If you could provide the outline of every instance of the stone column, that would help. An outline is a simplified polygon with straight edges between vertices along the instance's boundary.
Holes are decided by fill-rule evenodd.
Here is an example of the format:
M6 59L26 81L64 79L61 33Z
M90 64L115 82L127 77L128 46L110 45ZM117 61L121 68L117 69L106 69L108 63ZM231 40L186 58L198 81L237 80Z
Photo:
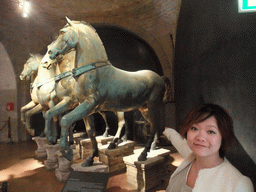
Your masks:
M67 181L70 174L73 169L71 167L72 161L70 161L62 155L60 151L59 150L56 154L58 158L58 167L55 171L55 174L58 180L62 182L65 181Z
M44 161L45 165L46 168L49 169L56 169L58 166L58 156L55 154L60 150L59 145L60 144L52 145L46 144L45 147L47 154L47 160Z
M33 137L32 140L34 140L36 143L38 148L37 149L35 152L35 158L37 159L46 158L47 156L46 150L44 146L47 144L48 144L48 142L46 138L47 137Z

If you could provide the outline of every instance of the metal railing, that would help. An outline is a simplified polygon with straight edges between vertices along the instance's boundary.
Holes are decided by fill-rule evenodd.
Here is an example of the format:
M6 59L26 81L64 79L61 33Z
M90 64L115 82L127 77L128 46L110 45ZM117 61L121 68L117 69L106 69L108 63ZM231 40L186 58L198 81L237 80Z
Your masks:
M6 123L3 125L4 126L0 128L0 131L2 131L6 126L8 130L8 135L9 143L12 143L11 134L10 118L9 116L8 119L9 120L3 121Z

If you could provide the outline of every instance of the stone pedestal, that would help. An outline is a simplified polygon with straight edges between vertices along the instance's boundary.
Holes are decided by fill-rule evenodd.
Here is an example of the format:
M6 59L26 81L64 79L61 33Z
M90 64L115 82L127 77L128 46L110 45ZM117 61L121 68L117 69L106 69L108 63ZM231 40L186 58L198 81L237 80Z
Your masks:
M109 173L120 172L124 172L126 169L126 165L123 160L123 157L133 154L135 143L134 141L125 141L127 142L120 143L119 146L118 145L116 149L107 149L108 145L109 144L100 146L99 149L99 161L102 162L108 166L109 172Z
M80 159L80 155L76 144L72 144L74 145L70 145L70 149L72 149L73 153L73 160Z
M73 171L73 169L71 167L72 161L70 161L63 156L60 152L58 152L56 153L58 160L58 167L55 171L55 174L58 180L62 182L68 180L69 174L70 176L71 171Z
M87 172L93 172L108 173L108 166L101 162L94 162L92 166L88 167L82 167L81 164L83 163L73 164L71 166L74 171Z
M92 144L90 138L88 138L86 139L80 140L81 150L81 158L83 159L87 159L85 158L92 154ZM114 136L105 137L101 136L97 136L96 139L98 143L98 147L99 147L108 143L109 142L111 142L113 140Z
M76 153L77 158L81 159L82 157L82 150L81 143L80 141L85 139L87 135L87 133L85 132L81 132L77 133L74 133L73 135L76 148L77 154Z
M60 150L59 145L60 144L52 145L46 144L45 147L47 154L47 160L44 161L45 167L48 169L56 169L58 166L58 157L56 153Z
M32 137L32 141L33 139L36 143L38 148L37 149L35 152L35 158L38 159L46 158L47 156L46 150L44 146L44 145L48 144L47 138L45 137Z
M139 191L147 191L156 187L162 184L164 179L169 176L168 167L170 156L171 151L166 149L161 149L153 150L148 153L147 160L145 161L137 161L139 156L143 149L138 149L136 150L135 150L133 155L128 156L124 157L124 161L126 165L127 170L126 175L127 173L127 183Z

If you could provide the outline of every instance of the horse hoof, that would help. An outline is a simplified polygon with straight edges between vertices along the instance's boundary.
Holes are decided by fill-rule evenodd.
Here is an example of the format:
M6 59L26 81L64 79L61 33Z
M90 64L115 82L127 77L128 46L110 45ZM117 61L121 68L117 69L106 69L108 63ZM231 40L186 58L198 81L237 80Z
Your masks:
M54 137L49 137L47 138L48 142L49 142L53 145L55 145L57 143L56 139L52 138Z
M115 149L116 148L116 144L114 143L110 143L108 147L108 149Z
M31 130L33 129L29 130L29 134L32 136L35 136L35 130Z
M138 161L146 161L147 160L147 156L145 154L141 154L138 158Z
M93 165L93 159L88 159L90 160L86 160L80 165L83 167L89 167Z
M128 138L125 136L124 136L120 139L124 142L128 141Z
M70 149L66 150L60 150L63 156L70 161L74 160L73 159L73 151Z
M120 143L124 142L123 139L118 139L117 144L116 142L117 147Z
M150 151L151 150L156 150L157 148L157 147L156 143L152 143Z

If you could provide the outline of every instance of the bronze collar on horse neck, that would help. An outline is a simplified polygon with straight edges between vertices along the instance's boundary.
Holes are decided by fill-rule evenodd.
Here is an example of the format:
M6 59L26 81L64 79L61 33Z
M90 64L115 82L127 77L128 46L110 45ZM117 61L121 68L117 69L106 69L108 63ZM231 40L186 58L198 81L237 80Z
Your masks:
M103 67L109 65L110 65L112 64L108 61L101 61L97 62L91 63L84 65L83 65L77 68L74 68L72 71L72 76L75 77L76 77L84 73L92 70L98 68Z
M30 89L32 89L36 86L38 88L45 84L50 82L53 81L57 82L58 81L66 77L70 76L75 77L79 76L84 73L91 71L91 70L106 66L112 64L108 61L98 61L100 62L95 62L87 64L77 68L72 69L74 70L68 71L67 71L56 76L50 79L47 79L39 82L35 84L33 83L30 84Z

